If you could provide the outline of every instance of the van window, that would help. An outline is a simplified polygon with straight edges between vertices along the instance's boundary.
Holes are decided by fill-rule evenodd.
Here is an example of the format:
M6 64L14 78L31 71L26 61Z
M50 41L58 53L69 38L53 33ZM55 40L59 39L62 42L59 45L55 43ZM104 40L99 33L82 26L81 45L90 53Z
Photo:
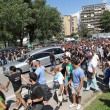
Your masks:
M50 56L50 53L43 53L44 58L45 57Z
M59 54L64 53L62 49L58 48L54 48L54 50L53 48L54 54Z
M32 60L35 60L43 57L43 53L38 53L40 54L36 54L31 56Z
M52 52L53 50L54 49L49 49L44 52Z

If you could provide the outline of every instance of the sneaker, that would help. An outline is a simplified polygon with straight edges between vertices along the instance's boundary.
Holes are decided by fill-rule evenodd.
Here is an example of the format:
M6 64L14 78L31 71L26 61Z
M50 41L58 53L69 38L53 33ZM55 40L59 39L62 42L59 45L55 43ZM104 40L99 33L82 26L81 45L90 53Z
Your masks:
M68 107L70 108L78 106L76 105L78 104L73 104Z
M93 93L101 92L99 90L95 90Z
M81 109L81 105L79 103L76 109L76 110L80 110Z
M63 99L63 102L68 102L68 99Z
M55 106L57 107L53 110L59 110L60 107L59 106Z
M67 94L66 97L69 97L69 94Z

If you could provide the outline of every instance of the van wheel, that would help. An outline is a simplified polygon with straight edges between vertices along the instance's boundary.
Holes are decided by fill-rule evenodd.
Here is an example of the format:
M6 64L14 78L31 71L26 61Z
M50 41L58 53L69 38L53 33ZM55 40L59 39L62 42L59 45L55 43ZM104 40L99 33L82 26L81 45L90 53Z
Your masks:
M59 65L60 63L60 59L56 59L56 64Z
M19 68L17 68L16 71L21 73L22 75L22 70Z

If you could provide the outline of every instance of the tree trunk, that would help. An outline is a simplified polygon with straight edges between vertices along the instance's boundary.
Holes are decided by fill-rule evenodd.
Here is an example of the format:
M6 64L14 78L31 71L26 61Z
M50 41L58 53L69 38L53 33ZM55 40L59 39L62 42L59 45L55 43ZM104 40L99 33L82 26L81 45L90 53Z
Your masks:
M20 45L22 48L23 44L23 39L24 38L20 37Z

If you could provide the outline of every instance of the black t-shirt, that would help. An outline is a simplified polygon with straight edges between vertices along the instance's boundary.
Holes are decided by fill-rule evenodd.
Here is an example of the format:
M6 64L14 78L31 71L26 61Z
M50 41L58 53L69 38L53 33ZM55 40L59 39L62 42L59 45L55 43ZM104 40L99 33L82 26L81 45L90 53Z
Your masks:
M84 54L80 54L78 55L80 60L82 60L84 57L84 60L81 64L81 66L86 64L86 55Z
M43 93L42 89L38 83L37 83L33 85L32 84L31 91L32 91L31 95L31 99L34 100L34 99L43 97ZM35 103L33 103L33 105L36 104L43 104L43 99L42 101Z
M64 63L62 64L62 68L61 72L63 75L64 77L65 75L66 69L66 65L68 64Z
M21 74L18 72L14 74L12 74L12 75L8 77L11 82L14 89L14 93L15 92L20 89L20 88L22 84L21 78Z
M55 62L55 58L54 54L50 54L50 61L51 63Z

